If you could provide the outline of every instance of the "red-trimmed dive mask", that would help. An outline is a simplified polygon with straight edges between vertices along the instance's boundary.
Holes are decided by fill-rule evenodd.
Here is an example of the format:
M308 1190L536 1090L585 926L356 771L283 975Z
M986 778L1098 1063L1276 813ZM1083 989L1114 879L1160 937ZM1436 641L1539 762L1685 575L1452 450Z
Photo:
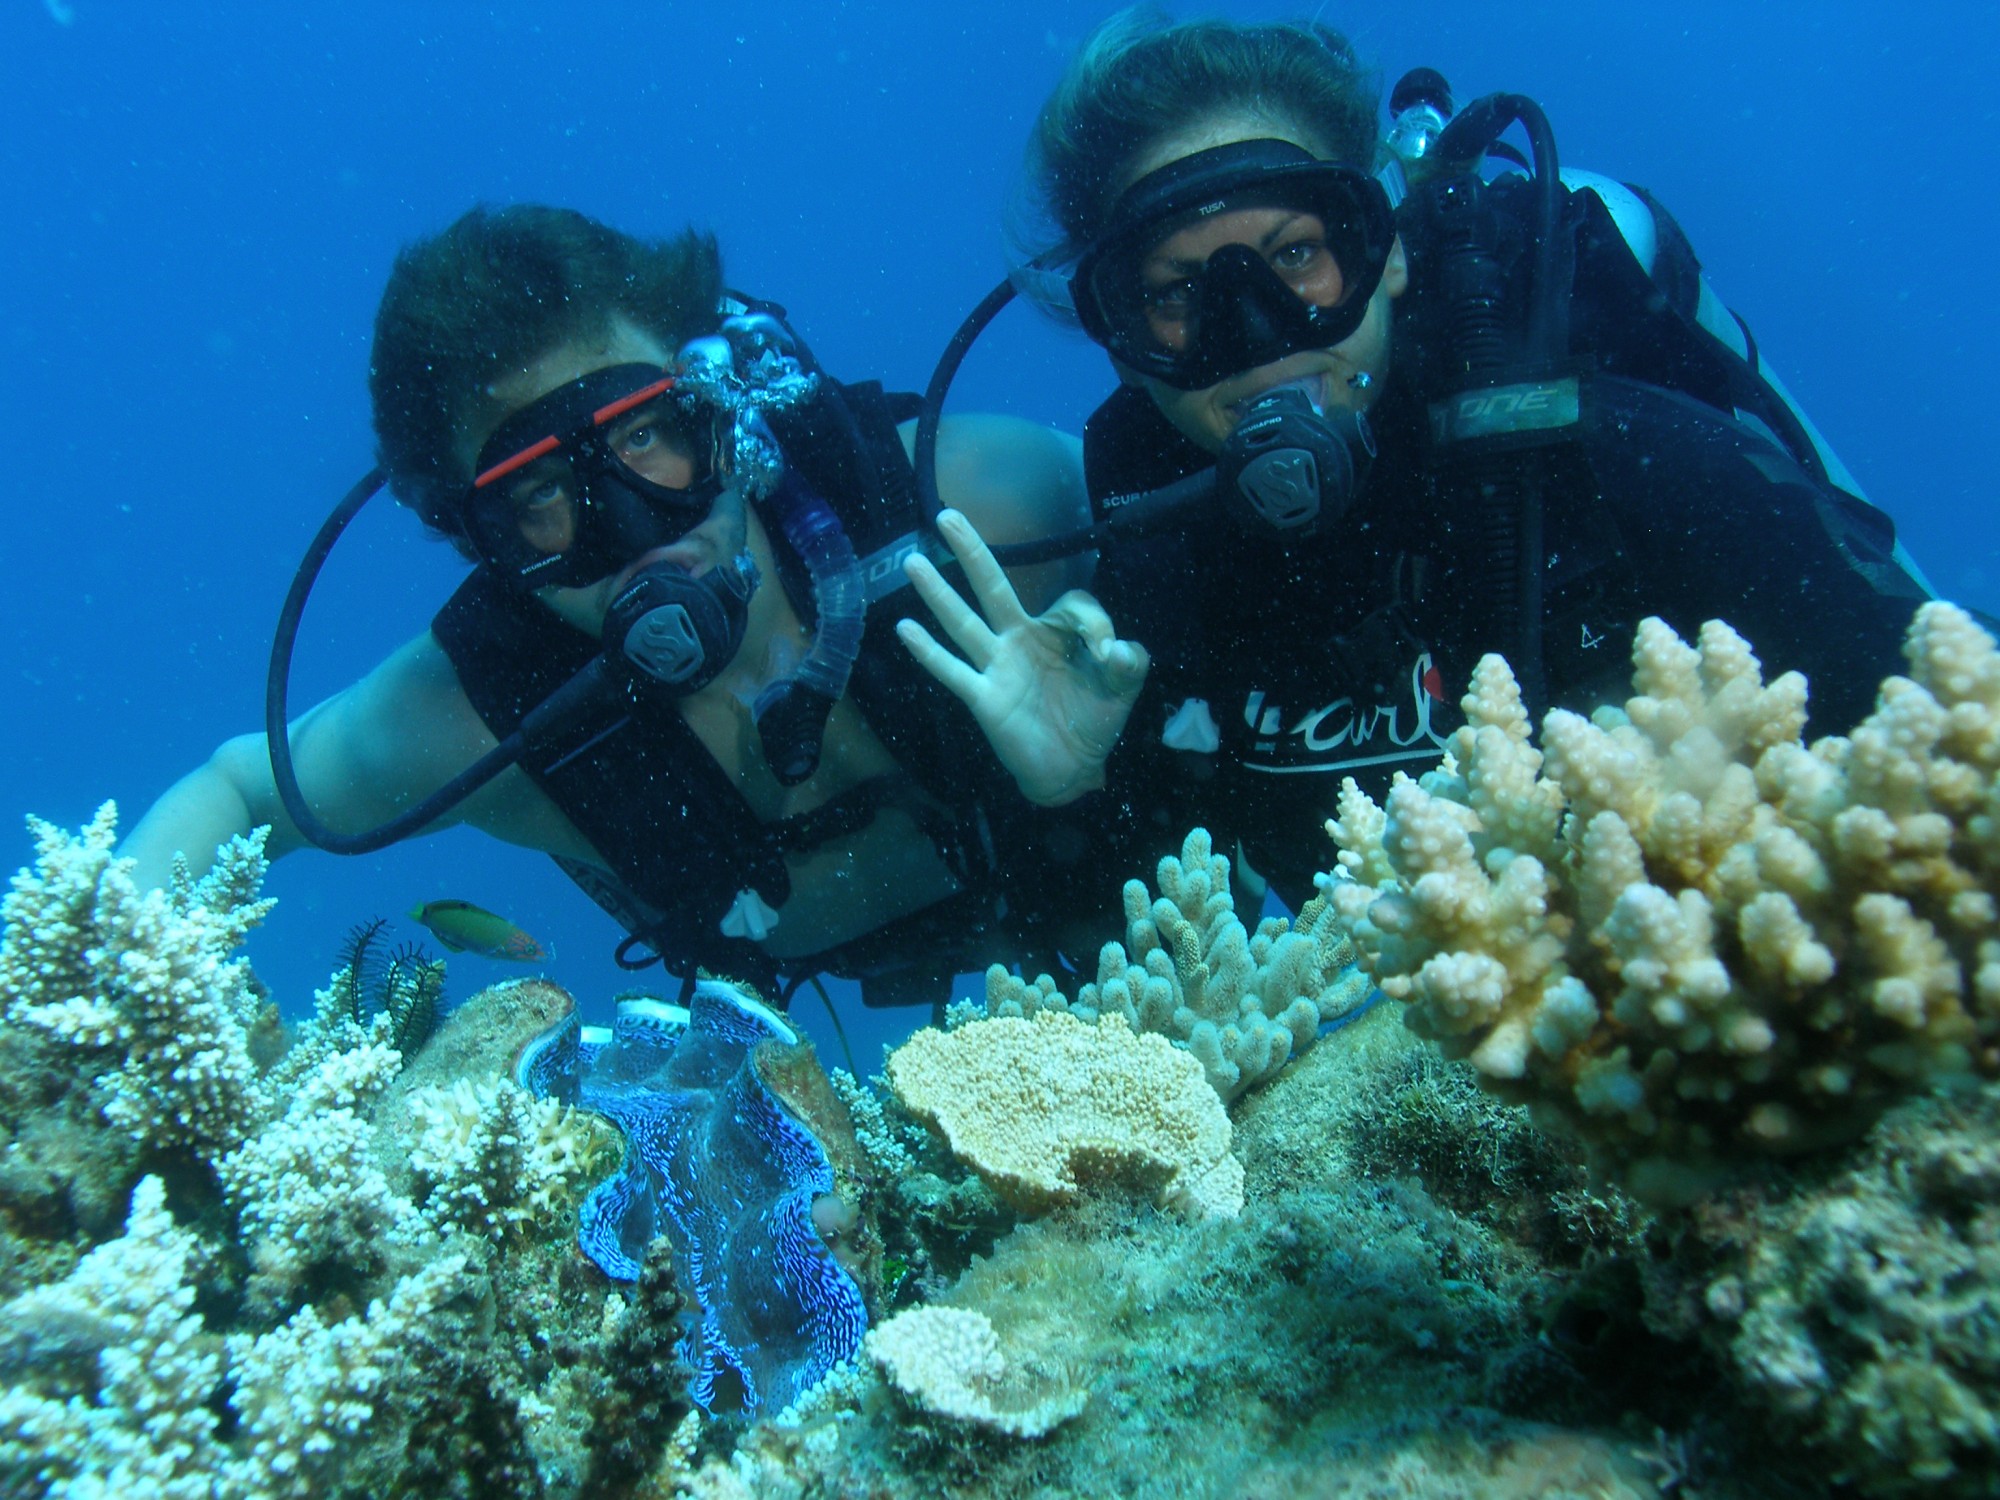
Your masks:
M483 561L528 588L584 586L615 573L648 551L670 544L706 518L723 487L711 460L712 439L676 399L674 376L656 365L636 363L606 367L553 390L508 417L483 444L463 506L466 529ZM666 481L686 475L691 460L696 478L682 488Z
M1385 190L1371 175L1353 167L1321 161L1290 141L1259 139L1217 146L1171 163L1137 181L1114 203L1110 227L1082 253L1070 282L1073 302L1085 331L1124 365L1179 389L1198 390L1302 351L1331 348L1357 331L1382 275L1396 230ZM1284 209L1266 244L1225 243L1197 264L1175 259L1167 243L1173 236L1218 214L1241 209Z

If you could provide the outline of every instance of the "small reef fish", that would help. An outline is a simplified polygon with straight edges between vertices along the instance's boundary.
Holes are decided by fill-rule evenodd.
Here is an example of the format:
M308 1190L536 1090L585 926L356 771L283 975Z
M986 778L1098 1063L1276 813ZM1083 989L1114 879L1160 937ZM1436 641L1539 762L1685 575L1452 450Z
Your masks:
M502 916L461 900L438 900L420 904L411 910L410 917L427 928L451 952L469 951L494 959L530 962L548 959L552 953L532 936Z

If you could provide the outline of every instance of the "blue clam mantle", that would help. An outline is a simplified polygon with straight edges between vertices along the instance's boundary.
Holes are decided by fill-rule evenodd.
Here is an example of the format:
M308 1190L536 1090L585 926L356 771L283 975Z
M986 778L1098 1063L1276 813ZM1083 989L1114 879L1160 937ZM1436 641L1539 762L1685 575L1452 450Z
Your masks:
M699 1303L700 1318L683 1351L696 1374L690 1393L706 1409L727 1396L727 1377L740 1381L747 1410L781 1410L857 1349L867 1324L861 1290L828 1251L811 1223L813 1201L834 1188L833 1170L818 1141L763 1084L751 1057L759 1042L796 1043L797 1035L779 1014L727 982L703 979L687 1009L652 1000L621 1001L613 1029L583 1028L573 1011L524 1049L515 1069L520 1082L539 1096L555 1096L603 1114L622 1129L628 1144L618 1173L594 1189L580 1211L580 1247L614 1280L635 1281L648 1243L658 1234L669 1236L682 1289Z

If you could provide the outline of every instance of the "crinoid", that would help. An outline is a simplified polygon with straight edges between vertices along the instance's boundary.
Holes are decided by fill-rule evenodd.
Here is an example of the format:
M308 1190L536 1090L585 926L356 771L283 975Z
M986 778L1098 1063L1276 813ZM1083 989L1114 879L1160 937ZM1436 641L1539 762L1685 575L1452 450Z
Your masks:
M444 1012L445 962L433 957L421 944L408 943L389 950L381 938L388 920L378 918L353 927L344 943L334 985L341 1007L355 1023L366 1028L384 1013L390 1018L390 1043L408 1059L434 1035Z

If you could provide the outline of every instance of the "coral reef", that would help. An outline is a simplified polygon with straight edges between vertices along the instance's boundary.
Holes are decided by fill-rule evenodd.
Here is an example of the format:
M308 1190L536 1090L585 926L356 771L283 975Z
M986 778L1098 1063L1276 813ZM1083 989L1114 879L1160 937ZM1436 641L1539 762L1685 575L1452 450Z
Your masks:
M609 1127L529 1102L506 1075L538 991L474 997L430 1044L482 1107L466 1129L478 1150L433 1149L433 1179L412 1170L412 1147L456 1098L435 1072L389 1045L396 1016L358 1017L333 985L290 1040L232 948L264 912L256 841L239 844L208 879L141 895L112 851L109 808L76 839L37 823L38 864L16 878L0 949L0 1252L0 1492L27 1497L119 1494L237 1500L279 1497L546 1496L625 1493L658 1445L637 1429L684 1412L686 1373L670 1356L629 1364L652 1345L645 1321L663 1317L668 1345L680 1335L671 1276L627 1300L571 1250L569 1222L586 1184L584 1166L616 1140ZM537 1128L503 1141L501 1116ZM564 1122L586 1139L556 1149ZM483 1217L456 1211L477 1195Z
M861 1288L826 1243L837 1179L824 1144L795 1107L804 1080L792 1079L789 1100L774 1085L785 1064L820 1082L822 1121L841 1108L793 1027L749 992L724 980L702 979L687 1010L649 999L622 1000L610 1035L584 1031L573 1011L555 1018L516 1063L516 1076L557 1098L569 1098L615 1122L627 1141L620 1171L594 1189L583 1206L579 1238L585 1252L615 1280L635 1280L646 1247L661 1233L673 1243L677 1273L700 1313L685 1354L695 1373L691 1393L704 1408L781 1409L857 1350L868 1319Z
M1945 615L1920 631L1914 683L1887 685L1883 713L1846 740L1798 747L1795 683L1762 684L1741 645L1716 632L1694 653L1654 637L1645 688L1623 712L1552 733L1546 777L1493 669L1447 775L1383 810L1343 804L1370 953L1409 956L1450 920L1544 980L1515 1077L1499 1012L1477 1023L1455 959L1356 1017L1225 1099L1193 1047L1109 1009L1086 1019L1038 984L1013 990L1029 1013L922 1033L873 1081L826 1075L786 1022L738 987L705 979L690 1011L632 999L609 1032L583 1027L568 993L531 979L473 995L419 1047L387 1006L356 1005L353 965L287 1030L230 950L262 906L247 845L218 879L141 897L110 850L109 814L75 840L40 827L0 949L0 1493L35 1498L729 1500L1127 1495L1143 1500L1587 1495L1615 1500L1990 1494L2000 1455L2000 1082L1889 1104L1925 1077L1989 1068L1982 905L2000 808L1981 758L2000 738L1993 650ZM1145 916L1159 944L1119 972L1221 995L1292 965L1291 1002L1332 981L1323 908L1299 927L1218 940L1227 867L1192 840ZM1496 1082L1642 1179L1690 1182L1754 1149L1749 1168L1693 1207L1650 1212L1586 1171L1582 1148L1491 1090ZM1656 1120L1586 1111L1578 1081L1594 1066L1615 1101L1617 1045ZM802 1309L848 1307L844 1363L800 1335ZM629 1153L579 1231L578 1209L620 1142L589 1104L621 1114ZM1582 1055L1574 1078L1535 1049L1562 1036ZM1634 869L1673 906L1626 896ZM1861 1129L1859 1146L1781 1154ZM1449 1059L1400 1021L1444 1033Z
M1867 1495L1987 1496L2000 1464L2000 1128L2000 1087L1989 1085L1909 1102L1886 1115L1854 1158L1731 1192L1679 1224L1672 1257L1647 1263L1647 1318L1675 1337L1701 1337L1733 1376L1732 1392L1773 1439L1797 1443L1832 1480Z
M1038 1438L1083 1410L1088 1392L1069 1389L1059 1381L1023 1379L1018 1361L1010 1363L1002 1351L991 1322L978 1311L948 1307L922 1307L906 1310L869 1333L863 1348L891 1384L924 1414L988 1429L1016 1438Z
M218 1415L208 1404L222 1368L221 1352L192 1307L196 1296L188 1262L202 1258L196 1239L173 1224L159 1178L147 1177L135 1191L126 1234L92 1250L64 1280L35 1287L3 1307L8 1385L0 1394L0 1491L10 1494L81 1492L94 1480L104 1493L136 1490L168 1497L206 1497L229 1456L217 1437Z
M1807 685L1793 672L1766 685L1751 649L1727 626L1711 621L1690 648L1659 620L1644 621L1634 643L1634 695L1621 710L1548 714L1538 753L1511 673L1497 656L1479 663L1444 767L1418 783L1399 777L1383 809L1348 782L1332 824L1341 869L1325 888L1383 991L1407 1003L1409 1024L1475 1065L1488 1085L1570 1129L1640 1193L1661 1202L1690 1199L1747 1154L1793 1152L1853 1138L1902 1093L1940 1076L1993 1067L2000 1033L2000 783L2000 653L1967 614L1936 602L1919 611L1905 646L1913 677L1887 680L1874 713L1850 735L1801 744Z
M406 1101L418 1129L407 1160L418 1182L418 1200L426 1217L440 1233L460 1229L497 1241L562 1234L582 1188L616 1160L607 1133L583 1112L551 1099L536 1099L510 1077L483 1082L461 1077L448 1088L433 1086L413 1091Z
M238 1145L269 1104L249 1052L249 1032L264 1004L245 963L228 956L271 908L268 900L234 900L234 893L257 888L264 874L263 837L233 840L218 855L216 868L198 885L141 893L124 865L113 858L116 806L107 802L77 840L41 820L29 820L38 848L37 868L19 873L0 912L7 933L0 943L0 988L9 1025L31 1027L89 1056L105 1117L140 1143L212 1154Z
M900 1388L931 1377L891 1374L873 1357L782 1419L758 1422L733 1449L677 1480L689 1494L741 1497L1122 1495L1154 1500L1194 1497L1573 1494L1649 1500L1661 1493L1633 1440L1589 1425L1615 1422L1619 1413L1581 1388L1573 1427L1512 1416L1500 1403L1514 1356L1544 1343L1540 1313L1554 1291L1538 1261L1485 1226L1436 1203L1416 1180L1370 1176L1365 1150L1389 1091L1384 1085L1419 1043L1385 1013L1344 1028L1246 1100L1235 1141L1249 1168L1238 1218L1189 1220L1127 1194L1097 1194L1018 1226L920 1310L917 1334L945 1329L970 1389L939 1404L986 1398L999 1413L1057 1398L1076 1413L1032 1437L980 1419L944 1416ZM995 1349L1005 1358L997 1392L983 1385ZM872 1333L871 1357L901 1317Z
M1065 998L1048 975L1027 984L997 964L987 972L986 1015L997 1017L1030 1016L1044 1009L1065 1010L1089 1020L1101 1014L1121 1016L1134 1030L1164 1034L1196 1055L1215 1091L1228 1101L1269 1078L1315 1043L1322 1025L1350 1014L1368 998L1372 984L1354 968L1355 953L1322 898L1309 901L1295 919L1266 918L1250 933L1236 914L1228 859L1215 852L1205 829L1189 832L1180 855L1162 858L1157 871L1158 899L1138 880L1127 881L1122 894L1127 923L1125 943L1107 943L1100 953L1097 980L1082 986L1074 1003Z
M311 1275L339 1262L366 1271L379 1267L385 1238L411 1227L414 1210L409 1200L393 1191L379 1164L366 1114L401 1069L401 1054L386 1046L366 1041L351 1050L329 1052L291 1095L284 1114L215 1164L227 1201L237 1214L241 1240L254 1271L253 1293L279 1306Z
M943 1131L955 1155L975 1170L1002 1199L1022 1212L1037 1213L1076 1200L1091 1188L1124 1183L1194 1218L1233 1217L1242 1204L1243 1166L1229 1151L1230 1122L1196 1062L1155 1034L1135 1033L1119 1014L1090 1022L1060 1011L1043 1009L1030 1019L1002 1018L972 1022L949 1032L922 1030L889 1056L888 1083L908 1110Z

